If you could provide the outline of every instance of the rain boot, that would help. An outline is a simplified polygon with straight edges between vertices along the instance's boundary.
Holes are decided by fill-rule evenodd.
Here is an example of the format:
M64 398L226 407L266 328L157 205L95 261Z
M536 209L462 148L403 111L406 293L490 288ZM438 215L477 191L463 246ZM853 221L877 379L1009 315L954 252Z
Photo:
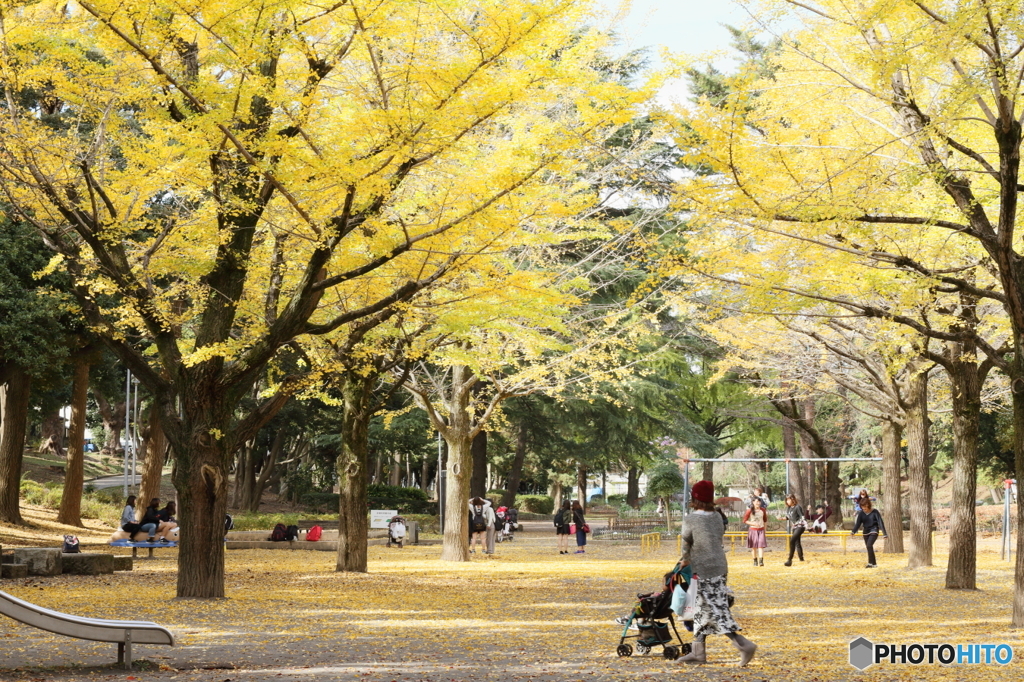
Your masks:
M753 658L757 649L757 645L736 632L735 636L730 638L733 643L741 652L741 657L738 666L742 667L746 666Z
M682 664L702 664L706 663L705 650L705 642L693 642L691 652L677 659L676 662Z

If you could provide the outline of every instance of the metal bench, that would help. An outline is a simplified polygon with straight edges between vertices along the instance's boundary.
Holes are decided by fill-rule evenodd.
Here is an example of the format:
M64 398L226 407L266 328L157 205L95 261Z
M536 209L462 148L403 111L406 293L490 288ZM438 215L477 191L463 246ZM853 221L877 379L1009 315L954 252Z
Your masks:
M174 636L169 630L153 622L109 620L74 616L44 608L22 600L0 591L0 613L22 623L56 634L85 640L114 643L118 644L118 663L123 663L126 669L130 670L132 665L132 643L165 645L174 646Z
M159 548L169 548L178 546L178 542L134 542L127 540L116 540L108 542L110 546L132 548L132 558L137 558L137 548L149 548L147 559L154 559L154 549Z

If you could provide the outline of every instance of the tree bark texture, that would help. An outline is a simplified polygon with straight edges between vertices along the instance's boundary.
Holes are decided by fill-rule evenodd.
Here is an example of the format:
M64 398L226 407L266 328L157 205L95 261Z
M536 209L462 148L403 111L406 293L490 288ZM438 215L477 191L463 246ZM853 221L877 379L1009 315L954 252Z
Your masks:
M800 471L800 466L796 459L798 455L796 444L796 435L793 425L787 420L783 420L782 430L784 457L787 461L788 477L790 484L790 491L806 509L813 502L806 497L804 487L804 479Z
M367 495L370 406L376 375L371 373L369 377L349 370L346 374L342 389L343 397L343 417L341 433L341 450L337 462L337 470L339 477L339 529L336 571L365 573L367 569L368 507Z
M587 500L587 476L588 470L584 465L580 464L577 468L577 498L581 506L585 509Z
M61 414L59 408L49 414L45 415L41 423L41 429L39 453L50 451L59 456L64 456L65 438L65 421Z
M1024 415L1024 338L1019 341L1015 346L1014 368L1017 376L1011 379L1011 390L1014 424L1015 474L1019 491L1024 489ZM1024 550L1024 506L1018 493L1016 508L1016 553L1012 618L1011 625L1016 628L1024 627ZM1024 323L1020 331L1024 334Z
M904 553L902 511L901 460L902 427L897 422L886 420L882 422L882 466L883 470L882 491L884 502L882 513L883 519L888 532L883 549L885 553Z
M155 405L150 408L148 435L146 442L146 451L142 469L139 498L148 504L149 500L159 497L163 471L168 447L167 441L161 422L160 410Z
M488 462L487 451L487 435L486 431L480 431L473 439L471 444L472 456L472 475L470 481L470 497L485 497L487 492L487 466Z
M25 443L29 402L31 391L31 377L19 367L15 367L11 372L7 386L4 407L3 433L0 437L0 521L15 524L22 524L19 502L21 474Z
M804 469L805 490L808 505L812 507L817 504L818 500L816 485L816 474L815 463L809 462L799 468ZM801 457L806 459L815 457L813 440L809 434L801 430L800 435L800 451ZM816 414L816 406L811 398L803 400L801 405L804 422L809 425L813 425Z
M521 479L522 470L528 448L528 432L524 425L520 424L517 429L517 433L515 451L510 473L506 486L506 490L501 502L502 505L511 508L514 506L515 500L517 494Z
M441 561L468 561L468 514L470 494L470 479L472 472L472 417L469 410L473 375L472 370L464 365L457 365L451 368L451 386L449 398L447 402L448 422L444 437L448 445L445 511L445 523Z
M932 525L929 427L930 423L928 412L928 383L927 370L921 361L911 367L907 383L906 411L907 417L906 432L908 444L909 472L909 502L911 547L908 564L909 568L932 566Z
M126 410L126 403L122 401L115 401L112 405L100 391L94 389L93 394L99 409L104 429L105 443L101 451L105 454L114 454L123 450L120 438L125 422Z
M74 365L71 400L71 410L67 448L65 478L57 521L64 524L81 527L81 502L84 483L84 454L86 419L90 365L86 359L78 358Z
M639 493L640 489L639 480L639 471L637 467L629 467L627 474L627 488L626 503L631 507L636 509L639 505Z
M843 523L842 501L843 501L840 489L839 474L839 462L824 462L824 468L825 492L826 501L833 510L833 515L830 522L838 526ZM839 453L832 453L837 456Z
M176 464L173 473L173 481L179 496L179 521L183 530L179 544L178 569L176 596L180 598L221 598L225 597L224 574L224 521L229 499L228 491L229 467L234 457L235 443L224 437L229 431L236 401L230 400L205 381L196 381L182 398L183 407L177 433L180 443L172 441ZM178 416L164 404L161 419L173 419Z
M974 358L966 356L960 344L950 344L952 357L950 377L953 414L953 443L954 447L952 493L949 534L949 552L945 585L946 589L976 589L976 556L977 552L976 515L977 473L981 401L981 379Z

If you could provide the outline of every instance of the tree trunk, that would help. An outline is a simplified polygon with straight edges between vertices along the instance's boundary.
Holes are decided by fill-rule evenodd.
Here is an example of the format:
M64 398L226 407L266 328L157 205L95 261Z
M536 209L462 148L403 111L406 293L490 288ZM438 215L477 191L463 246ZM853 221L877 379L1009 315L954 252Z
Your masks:
M75 363L71 399L71 412L66 461L65 479L57 521L64 524L82 527L81 514L81 502L84 480L84 448L90 364L83 358L78 358Z
M337 470L339 477L339 528L336 571L365 573L367 569L368 520L367 483L370 406L376 375L372 373L368 376L349 371L345 375L342 391L343 395L343 419L341 431L341 450L337 462Z
M146 440L146 452L141 477L139 499L147 504L151 499L160 497L161 478L167 452L167 441L162 426L159 411L155 404L150 408L148 436Z
M223 436L230 432L235 403L203 381L197 385L193 384L182 398L183 411L178 432L182 438L181 443L172 443L175 453L174 484L179 496L179 518L182 531L179 546L176 596L180 598L221 598L225 597L224 523L228 502L228 471L235 452L235 444ZM175 419L175 412L164 404L161 419Z
M93 395L99 409L103 425L106 440L101 452L105 454L114 454L123 450L121 442L121 434L124 426L126 413L126 403L122 401L113 404L109 403L103 394L98 391L93 391Z
M264 491L270 486L274 484L281 474L282 467L277 466L283 451L285 440L285 429L278 429L273 439L269 453L263 456L259 477L252 480L255 476L255 466L250 466L247 475L247 485L251 486L248 493L247 509L254 513L258 511ZM254 459L260 459L254 452Z
M562 484L557 480L551 483L549 494L552 497L554 505L554 511L557 511L561 509L562 501Z
M65 431L65 421L58 408L45 416L41 423L41 430L39 450L40 453L49 452L60 457L65 457L64 447Z
M950 374L953 415L953 439L954 443L952 497L950 510L949 549L945 587L949 589L976 589L976 510L978 447L978 438L980 429L981 381L975 359L966 355L960 344L949 344L952 364Z
M0 439L0 521L15 524L22 524L19 505L21 473L24 452L29 402L31 391L31 378L19 367L15 367L11 372L7 386L4 408L3 433Z
M451 368L451 394L447 402L448 420L446 440L448 444L445 513L445 523L441 561L468 561L468 515L470 494L470 479L472 472L472 419L469 408L472 374L471 369L463 365L457 365Z
M587 468L583 465L578 465L577 470L577 477L578 499L581 506L584 510L586 509L587 495Z
M524 425L520 424L517 431L516 447L509 477L506 486L506 490L501 502L502 505L511 508L514 506L515 500L521 480L522 469L527 451L528 447L528 437L527 430Z
M814 462L809 462L803 467L797 467L806 470L804 474L806 483L804 489L807 496L808 505L812 507L818 503L818 497L816 487L816 468ZM812 439L810 435L801 430L800 437L800 456L806 459L815 457ZM812 399L806 398L802 403L803 418L808 425L813 425L816 414L815 404Z
M713 481L714 467L714 462L702 462L702 480Z
M932 491L929 467L930 457L929 432L930 422L928 414L928 376L923 362L914 362L910 369L907 385L907 419L906 432L908 444L911 545L908 568L932 566L932 514L931 503Z
M800 470L800 466L796 459L798 455L794 426L786 420L782 427L784 457L787 461L788 477L790 484L790 491L806 509L810 508L808 512L814 508L810 506L814 501L807 499L804 490L804 480Z
M839 462L824 462L824 473L825 495L828 504L833 510L833 515L829 522L838 525L843 524L842 499L839 480Z
M884 553L904 553L903 540L901 478L900 471L902 459L901 455L902 427L894 421L884 420L882 424L882 466L883 470L882 495L884 501L882 516L888 533L884 543Z
M639 472L637 467L629 467L627 474L627 490L626 501L627 505L635 509L639 506L639 492L640 488L639 481Z
M472 475L470 479L470 497L485 497L487 490L487 433L484 431L480 431L473 440L471 445L472 455Z
M1020 338L1020 333L1024 333L1024 323L1016 327L1018 341L1015 345L1015 356L1012 362L1015 375L1010 377L1013 412L1015 463L1015 473L1018 491L1024 490L1024 429L1024 339ZM1016 551L1012 618L1011 625L1017 628L1024 627L1024 504L1018 492L1016 503Z

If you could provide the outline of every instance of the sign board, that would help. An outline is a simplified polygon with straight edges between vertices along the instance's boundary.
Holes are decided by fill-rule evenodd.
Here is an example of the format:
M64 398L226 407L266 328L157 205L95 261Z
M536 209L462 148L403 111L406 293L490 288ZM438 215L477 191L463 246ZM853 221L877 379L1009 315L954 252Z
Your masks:
M397 510L370 510L370 529L387 529L390 519L398 514Z

